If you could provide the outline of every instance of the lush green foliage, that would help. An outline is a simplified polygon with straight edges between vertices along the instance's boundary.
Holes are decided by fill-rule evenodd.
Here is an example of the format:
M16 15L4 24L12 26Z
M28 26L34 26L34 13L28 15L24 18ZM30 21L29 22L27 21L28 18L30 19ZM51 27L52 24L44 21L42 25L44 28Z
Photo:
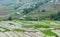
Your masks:
M12 20L12 17L8 17L8 20Z
M0 28L4 29L6 31L10 31L10 29L6 27L0 26Z
M17 31L26 31L24 30L19 28L15 28L12 30Z
M54 36L58 36L58 35L50 30L45 30L43 31L42 31L45 35Z
M55 15L51 15L51 19L56 20L60 20L60 11Z

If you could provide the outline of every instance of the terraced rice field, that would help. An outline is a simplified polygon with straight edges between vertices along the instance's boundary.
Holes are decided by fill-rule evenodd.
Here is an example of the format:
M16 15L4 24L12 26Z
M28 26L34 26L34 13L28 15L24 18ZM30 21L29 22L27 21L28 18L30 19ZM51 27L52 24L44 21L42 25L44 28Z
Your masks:
M47 21L49 22L45 21L38 21L40 22L34 21L21 21L17 20L13 20L11 21L0 21L0 37L60 37L60 21Z

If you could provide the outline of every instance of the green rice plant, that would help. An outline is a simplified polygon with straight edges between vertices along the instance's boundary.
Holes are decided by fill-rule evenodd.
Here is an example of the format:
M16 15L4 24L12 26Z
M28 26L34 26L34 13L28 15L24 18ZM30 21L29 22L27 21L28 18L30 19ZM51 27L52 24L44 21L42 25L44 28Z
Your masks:
M44 34L50 36L58 36L58 35L50 30L45 30L41 32Z
M33 28L34 25L24 25L21 27L28 28Z
M10 31L10 29L6 27L0 26L0 28L4 29L6 31Z
M39 24L34 24L35 28L49 28L51 26L47 25Z
M15 28L12 30L16 31L20 31L24 32L25 30L19 28Z

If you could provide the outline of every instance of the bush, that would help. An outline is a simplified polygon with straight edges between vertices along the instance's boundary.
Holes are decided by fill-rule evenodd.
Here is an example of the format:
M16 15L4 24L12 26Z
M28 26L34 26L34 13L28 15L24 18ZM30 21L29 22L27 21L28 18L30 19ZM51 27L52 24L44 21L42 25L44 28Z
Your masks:
M8 17L8 20L12 20L13 18L12 17Z
M45 8L44 10L43 8L42 12L46 12Z
M60 20L60 11L56 14L49 15L51 16L49 17L53 20Z

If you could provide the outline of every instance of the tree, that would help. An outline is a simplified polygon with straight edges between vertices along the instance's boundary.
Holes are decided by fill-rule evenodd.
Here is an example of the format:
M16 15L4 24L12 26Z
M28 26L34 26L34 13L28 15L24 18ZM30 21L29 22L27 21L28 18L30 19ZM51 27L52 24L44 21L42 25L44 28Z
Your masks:
M8 16L8 20L12 20L12 19L11 15L9 18Z
M42 12L46 12L45 8L44 10L43 8Z
M60 11L56 14L49 15L51 16L49 17L53 20L60 20Z

